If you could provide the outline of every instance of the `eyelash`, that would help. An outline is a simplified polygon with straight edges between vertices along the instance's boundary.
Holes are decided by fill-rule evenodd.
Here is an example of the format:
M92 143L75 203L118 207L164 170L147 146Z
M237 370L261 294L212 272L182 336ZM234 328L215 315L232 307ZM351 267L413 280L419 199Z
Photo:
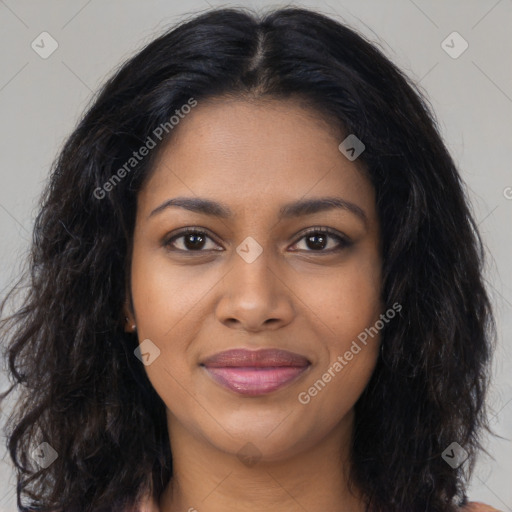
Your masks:
M314 228L310 228L305 232L301 236L293 245L297 244L309 235L313 234L328 235L336 240L338 244L337 248L326 250L306 250L307 253L328 254L338 252L352 245L352 241L347 237L340 234L331 228L325 227L316 227ZM203 253L213 250L204 250L202 249L195 251L184 249L177 249L172 247L172 245L177 239L182 238L190 234L203 236L212 240L216 243L214 239L208 235L208 232L202 229L194 228L186 228L163 242L163 244L168 250L186 253Z

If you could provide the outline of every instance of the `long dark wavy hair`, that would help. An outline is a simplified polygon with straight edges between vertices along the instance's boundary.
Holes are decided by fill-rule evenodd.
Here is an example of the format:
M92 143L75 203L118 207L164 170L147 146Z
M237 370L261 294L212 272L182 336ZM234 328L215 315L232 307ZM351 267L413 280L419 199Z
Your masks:
M123 307L129 273L137 194L158 153L173 133L170 128L156 148L110 187L105 185L142 145L186 103L217 97L288 99L298 97L365 143L365 149L360 158L375 189L381 232L384 304L401 303L401 317L389 323L382 336L382 351L372 378L356 405L350 481L363 491L369 512L450 512L466 502L465 490L487 426L485 400L495 336L494 319L482 278L484 250L459 173L441 138L436 121L423 94L382 52L348 27L324 15L301 8L286 8L257 15L242 8L213 9L184 21L157 38L119 68L100 91L57 157L34 226L28 270L2 302L2 309L22 292L21 302L1 321L1 339L12 385L2 399L16 389L19 393L5 429L8 450L16 469L18 510L93 512L135 510L140 497L148 493L158 499L173 473L165 409L134 352L138 342L134 334L124 332ZM31 449L46 441L60 456L45 470L32 463ZM455 441L469 454L469 459L456 470L441 455Z

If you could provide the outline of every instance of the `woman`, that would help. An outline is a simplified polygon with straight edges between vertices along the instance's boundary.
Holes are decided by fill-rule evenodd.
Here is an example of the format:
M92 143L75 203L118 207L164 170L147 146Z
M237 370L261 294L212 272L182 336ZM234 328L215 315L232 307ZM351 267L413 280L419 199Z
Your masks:
M347 27L312 11L290 8L266 14L261 20L240 9L213 10L178 26L152 42L112 77L67 142L56 163L35 224L29 290L23 306L3 326L11 377L23 392L9 423L8 447L18 473L19 510L116 511L322 510L438 512L490 510L483 505L468 504L465 489L487 423L484 404L493 336L492 313L481 275L483 248L458 173L422 97L394 65L375 48Z

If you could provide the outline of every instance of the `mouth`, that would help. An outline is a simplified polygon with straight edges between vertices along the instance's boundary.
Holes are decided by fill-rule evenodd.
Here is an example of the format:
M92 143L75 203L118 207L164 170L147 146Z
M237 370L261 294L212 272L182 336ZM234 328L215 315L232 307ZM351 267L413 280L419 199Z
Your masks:
M309 360L303 356L289 351L273 349L265 349L254 351L243 349L233 349L213 355L200 364L217 383L230 390L239 394L254 396L266 394L281 388L295 380L307 370L311 364Z

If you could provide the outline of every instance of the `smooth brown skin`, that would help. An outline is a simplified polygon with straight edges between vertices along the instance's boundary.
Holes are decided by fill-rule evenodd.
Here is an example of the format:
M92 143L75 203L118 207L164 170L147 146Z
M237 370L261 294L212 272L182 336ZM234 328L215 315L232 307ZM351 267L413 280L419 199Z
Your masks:
M260 100L255 101L221 99L201 103L174 129L173 138L158 157L155 169L138 196L131 274L132 311L127 307L128 325L136 322L139 342L149 337L162 353L146 370L152 384L166 406L175 475L162 496L158 509L167 512L188 511L192 506L199 512L215 512L228 510L278 512L363 511L362 500L348 492L346 484L353 419L353 407L371 377L378 356L379 340L376 336L308 405L302 405L296 397L315 383L366 327L373 325L385 309L381 301L381 259L374 189L357 162L349 162L337 148L344 137L318 115L295 101ZM249 397L236 394L215 383L198 363L217 352L239 347L286 349L303 355L313 362L309 370L293 383L265 396ZM335 209L278 221L279 208L286 202L336 195L358 206L366 213L366 223L351 211ZM151 217L150 213L168 199L180 196L206 198L226 204L234 213L233 219L220 219L172 206ZM317 249L303 237L305 229L329 227L349 237L354 245L329 254L328 250L337 246L336 239L328 238L326 249ZM206 246L186 254L185 237L174 240L174 252L163 246L166 239L184 227L199 227L207 231ZM263 253L249 265L235 250L249 235L263 247ZM241 463L236 453L249 441L260 450L262 458L252 468Z

